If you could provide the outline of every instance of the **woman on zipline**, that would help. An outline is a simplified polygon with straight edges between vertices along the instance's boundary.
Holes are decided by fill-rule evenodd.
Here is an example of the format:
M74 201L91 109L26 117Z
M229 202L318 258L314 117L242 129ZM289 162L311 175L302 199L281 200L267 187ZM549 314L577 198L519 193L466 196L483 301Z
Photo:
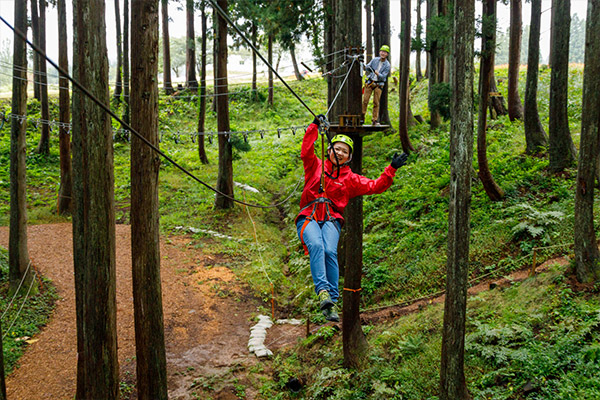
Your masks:
M335 305L339 297L339 267L337 257L337 248L341 227L344 221L342 214L350 199L357 196L381 193L388 189L391 185L397 169L406 164L408 155L404 153L394 155L390 166L387 166L379 178L372 180L352 172L348 164L352 158L353 140L348 136L339 134L333 137L327 150L327 156L323 170L322 161L315 154L314 144L318 137L319 125L325 117L319 114L307 129L302 142L301 155L305 172L305 183L300 202L300 211L296 219L296 224L298 235L310 260L311 274L320 303L320 309L327 320L337 322L339 318Z

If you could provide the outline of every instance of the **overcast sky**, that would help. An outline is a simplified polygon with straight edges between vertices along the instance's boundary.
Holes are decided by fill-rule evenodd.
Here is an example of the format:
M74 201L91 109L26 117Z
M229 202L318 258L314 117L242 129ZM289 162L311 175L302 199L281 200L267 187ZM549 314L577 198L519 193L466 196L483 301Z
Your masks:
M48 7L47 12L47 53L51 59L58 61L58 40L57 15L55 7ZM116 60L114 0L106 0L107 46L111 63ZM550 12L551 0L543 0L542 5L541 46L542 60L546 60L549 52L550 18ZM172 3L169 7L171 21L169 27L171 37L185 37L185 11L179 9L181 5ZM392 56L396 55L400 48L400 42L398 36L400 29L400 0L391 0L392 40L390 44ZM0 15L10 23L14 21L14 2L27 0L0 0ZM498 29L504 29L509 26L509 7L498 1ZM571 0L571 14L577 14L580 19L586 19L587 0ZM13 32L0 21L0 46L3 46L6 40L12 40ZM530 12L531 6L529 2L523 0L523 26L530 25ZM311 57L307 49L298 56L299 61L304 60L308 61ZM71 0L66 0L68 13L67 20L71 20L72 9ZM195 26L198 31L200 25L200 13L196 12ZM477 1L477 14L481 13L481 2ZM399 61L399 57L392 57L395 64ZM67 34L72 38L71 25ZM413 25L416 18L413 10ZM72 46L71 40L69 41L69 50ZM31 30L28 34L31 38ZM122 10L122 0L121 1L121 14ZM422 15L426 14L423 9Z

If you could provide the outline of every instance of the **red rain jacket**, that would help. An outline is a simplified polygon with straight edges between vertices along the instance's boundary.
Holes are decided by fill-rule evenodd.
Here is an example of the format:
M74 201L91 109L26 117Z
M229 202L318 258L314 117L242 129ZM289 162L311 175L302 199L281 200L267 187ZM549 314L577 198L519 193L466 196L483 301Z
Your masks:
M333 203L333 207L329 207L331 216L343 222L342 214L350 199L358 196L382 193L392 185L396 170L389 164L379 178L373 180L352 172L349 166L340 167L339 178L337 172L332 172L333 164L328 158L325 162L325 171L330 175L338 179L332 179L325 175L325 195ZM315 154L314 144L318 137L318 128L317 124L311 124L306 131L303 140L301 151L301 158L303 162L305 173L305 185L301 196L300 205L301 210L296 220L301 216L308 216L312 214L313 208L317 208L313 218L319 221L327 220L326 203L316 203L306 208L308 204L321 196L319 192L321 173L321 161Z

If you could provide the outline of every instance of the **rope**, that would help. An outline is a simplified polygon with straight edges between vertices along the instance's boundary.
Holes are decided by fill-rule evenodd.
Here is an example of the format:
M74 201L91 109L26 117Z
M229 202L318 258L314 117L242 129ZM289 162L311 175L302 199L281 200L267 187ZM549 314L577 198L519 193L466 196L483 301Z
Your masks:
M346 82L348 78L354 64L357 58L355 55L343 81L330 106L325 115L328 116L330 112Z
M214 0L209 0L212 6L223 19L227 21L241 37L247 44L251 48L252 48L257 55L278 78L288 89L313 116L316 117L316 115L310 108L299 96L286 82L279 74L262 55L249 39L248 40L238 27L237 27L229 17Z
M2 338L3 340L8 334L8 333L16 321L22 310L27 300L36 278L37 272L34 272L34 276L32 278L29 288L21 305L13 320L10 325L6 330Z
M239 204L257 208L272 208L277 207L283 204L291 197L292 193L282 202L266 206L255 204L250 204L236 199L212 187L197 177L178 163L172 158L155 146L149 141L118 116L107 106L98 99L88 90L76 80L66 71L49 58L40 48L29 41L23 33L11 25L0 15L0 20L7 26L36 52L45 59L65 77L70 81L89 98L108 114L137 137L141 141L185 174L202 185L218 194Z
M30 259L26 269L26 270L12 298L7 306L6 310L4 311L0 317L0 319L3 319L6 314L12 305L12 304L14 300L18 294L23 282L27 276L29 269L31 265L31 261Z

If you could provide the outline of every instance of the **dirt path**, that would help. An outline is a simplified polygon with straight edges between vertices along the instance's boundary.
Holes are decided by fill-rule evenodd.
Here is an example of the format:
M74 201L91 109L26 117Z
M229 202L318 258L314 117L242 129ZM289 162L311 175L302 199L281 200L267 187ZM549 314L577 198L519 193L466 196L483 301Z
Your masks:
M257 304L239 284L228 267L226 258L211 258L190 245L191 240L183 235L161 240L161 270L167 358L169 398L174 399L194 399L193 381L198 377L235 373L235 365L252 365L258 361L246 349L253 314L256 310ZM28 227L28 242L30 257L38 271L52 280L60 297L50 322L37 337L38 341L30 345L20 361L20 366L7 379L7 398L25 400L54 399L74 399L76 380L76 342L75 299L72 254L72 224L52 224ZM130 227L125 225L116 225L117 322L120 372L122 385L132 387L135 380L135 353L131 272ZM216 394L215 399L235 399L232 388L227 387ZM8 247L8 228L0 227L0 245ZM253 394L246 391L246 398L253 399Z

